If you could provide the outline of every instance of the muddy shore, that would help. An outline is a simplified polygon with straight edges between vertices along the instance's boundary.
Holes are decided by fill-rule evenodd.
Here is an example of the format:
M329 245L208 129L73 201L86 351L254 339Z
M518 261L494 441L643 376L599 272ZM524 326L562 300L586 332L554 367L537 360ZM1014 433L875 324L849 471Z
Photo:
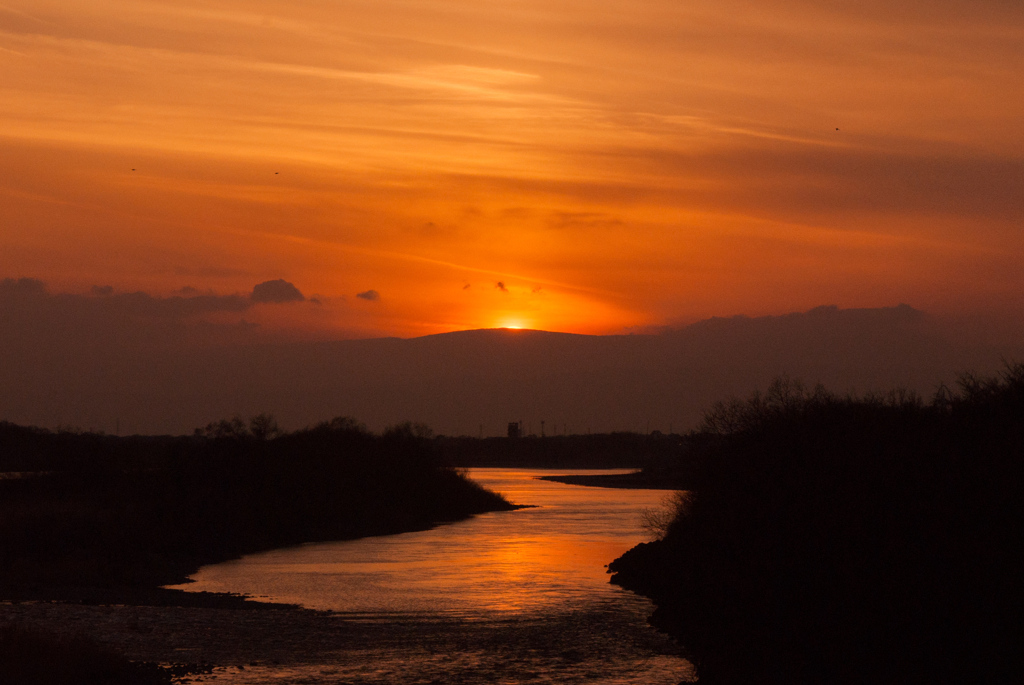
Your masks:
M682 479L676 475L655 471L638 471L633 473L623 474L583 475L558 475L542 476L538 479L573 485L596 487L630 489L671 490L677 490L684 489Z
M480 621L449 618L426 620L418 616L355 615L320 612L279 605L264 605L257 610L195 607L82 605L45 602L0 603L0 621L49 632L85 633L133 660L168 665L189 663L191 672L174 681L250 684L269 682L316 685L341 682L359 685L380 685L398 682L486 684L498 681L525 682L559 674L557 682L582 683L598 678L628 677L637 667L665 662L667 666L678 663L678 647L665 636L647 629L626 641L608 645L600 638L622 619L618 613L599 605L568 615Z

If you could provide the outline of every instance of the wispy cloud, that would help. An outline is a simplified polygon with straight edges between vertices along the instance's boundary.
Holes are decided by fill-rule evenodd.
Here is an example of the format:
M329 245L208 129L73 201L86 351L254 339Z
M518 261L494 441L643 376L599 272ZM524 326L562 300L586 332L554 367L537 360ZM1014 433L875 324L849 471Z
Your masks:
M373 284L388 295L386 307L357 307L378 326L409 334L437 315L437 326L486 325L498 296L492 288L454 289L469 278L545 288L535 325L606 331L669 317L786 310L814 305L801 299L809 291L845 305L875 306L920 297L915 303L967 307L998 292L1024 292L1019 231L1024 183L1020 103L1024 93L1024 6L1014 0L830 3L784 0L768 10L752 0L477 3L442 0L306 3L212 0L200 6L151 0L4 0L0 7L0 207L0 270L66 280L82 290L117 273L114 301L128 289L170 293L184 269L201 290L248 292L259 273L286 273L331 300ZM323 306L320 322L332 326L338 310ZM502 306L524 307L516 287Z

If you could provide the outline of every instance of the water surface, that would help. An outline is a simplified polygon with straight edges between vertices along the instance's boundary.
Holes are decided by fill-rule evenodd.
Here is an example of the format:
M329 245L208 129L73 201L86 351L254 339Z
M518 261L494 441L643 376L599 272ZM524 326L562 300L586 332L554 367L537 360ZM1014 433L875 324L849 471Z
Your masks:
M348 638L318 664L291 664L220 674L218 682L260 682L260 678L295 683L482 682L678 683L690 670L672 643L645 623L652 608L648 601L609 584L605 565L646 537L639 525L639 511L659 505L665 491L607 489L568 485L536 480L536 476L553 472L517 469L472 469L470 477L516 503L536 506L511 512L494 512L426 531L332 543L316 543L258 554L201 569L186 590L243 593L269 600L333 612L339 621L364 624L365 641ZM622 471L558 471L562 473L617 473Z

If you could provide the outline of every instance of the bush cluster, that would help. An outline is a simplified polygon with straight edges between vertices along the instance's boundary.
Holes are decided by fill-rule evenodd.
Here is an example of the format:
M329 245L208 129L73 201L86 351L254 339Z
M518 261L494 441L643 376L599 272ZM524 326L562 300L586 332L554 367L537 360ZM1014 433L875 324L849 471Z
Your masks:
M677 637L696 666L702 683L720 684L987 683L1021 682L1019 639L1022 614L1019 596L1024 448L1024 365L1013 365L997 378L963 377L957 392L942 388L930 402L908 393L845 398L781 378L765 394L712 407L699 433L690 436L687 469L690 492L675 500L675 509L661 539L635 548L612 564L613 581L651 596L658 608L651 621Z
M381 435L373 435L351 419L342 418L290 433L281 432L272 421L225 422L187 437L127 438L63 432L54 433L0 424L0 471L34 471L26 477L0 479L0 596L36 587L149 587L179 582L202 565L265 549L313 541L335 540L420 529L485 511L510 508L509 502L473 483L456 470L442 466L422 427L411 424L394 427Z

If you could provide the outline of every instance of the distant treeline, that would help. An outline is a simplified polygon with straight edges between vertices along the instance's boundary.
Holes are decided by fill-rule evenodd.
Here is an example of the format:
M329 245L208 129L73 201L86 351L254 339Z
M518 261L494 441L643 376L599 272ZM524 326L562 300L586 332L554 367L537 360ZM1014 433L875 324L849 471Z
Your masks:
M305 542L343 539L413 530L487 511L511 508L510 503L470 481L458 470L444 466L432 441L425 439L417 426L406 424L373 436L353 420L342 418L291 433L282 433L269 417L223 421L182 437L120 437L65 431L58 433L0 423L0 596L44 595L58 587L150 587L182 581L200 566L256 551Z
M499 437L483 438L438 436L435 440L436 447L445 463L460 467L502 467L574 469L591 468L654 468L677 463L682 449L682 438L678 435L667 435L656 432L649 435L628 432L606 434L508 438Z
M638 546L612 564L613 581L651 597L658 607L651 622L676 636L696 666L701 682L723 685L755 684L980 683L1021 683L1021 552L1024 535L1024 365L1014 365L999 378L962 377L958 391L940 390L930 402L908 393L845 398L780 379L763 395L718 405L708 412L701 431L689 437L685 479L691 490L676 497L674 516L667 518L660 540Z
M430 442L439 464L461 468L480 467L559 468L573 469L596 468L660 468L678 464L687 437L676 434L623 432L601 434L478 438L437 435L425 424L408 422L385 430L385 434L401 431ZM262 414L245 421L239 417L215 422L196 430L194 435L185 437L155 436L131 436L123 438L73 429L59 429L55 431L0 422L0 472L86 469L92 471L102 464L135 467L148 461L160 464L170 454L194 442L195 438L253 440L266 440L285 435L271 415ZM367 433L366 429L352 419L344 418L351 428Z

